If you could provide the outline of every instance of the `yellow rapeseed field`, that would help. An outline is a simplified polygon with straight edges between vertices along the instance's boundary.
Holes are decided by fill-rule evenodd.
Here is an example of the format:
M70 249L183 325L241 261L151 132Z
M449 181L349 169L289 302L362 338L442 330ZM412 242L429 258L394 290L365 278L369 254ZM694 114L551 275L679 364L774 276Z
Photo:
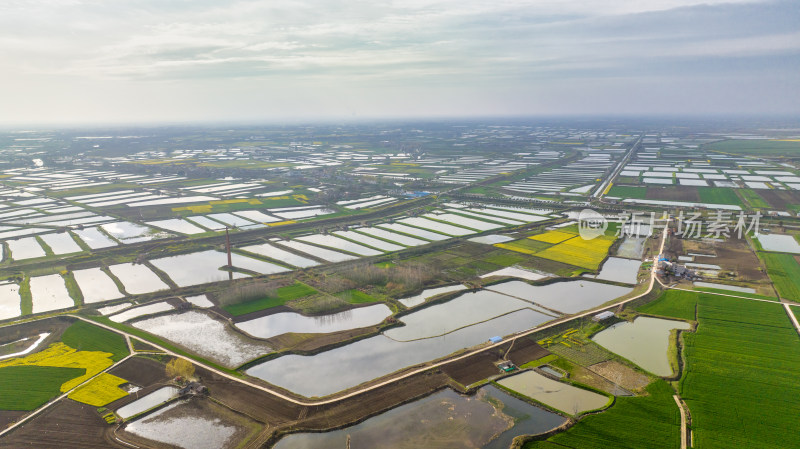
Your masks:
M118 399L125 397L129 394L118 386L128 382L124 379L107 373L102 373L86 384L82 386L71 393L68 397L73 400L97 407L104 406Z
M16 358L0 361L0 368L10 366L24 366L28 365L57 367L80 368L85 370L85 374L62 384L60 391L65 392L73 388L112 365L111 353L96 351L79 351L68 346L61 342L57 342L44 350L21 358Z
M556 244L577 236L577 234L554 230L528 237L530 239L544 242Z
M607 236L601 236L591 240L585 240L581 238L573 238L536 253L535 256L587 269L596 270L605 258L610 247L616 238Z

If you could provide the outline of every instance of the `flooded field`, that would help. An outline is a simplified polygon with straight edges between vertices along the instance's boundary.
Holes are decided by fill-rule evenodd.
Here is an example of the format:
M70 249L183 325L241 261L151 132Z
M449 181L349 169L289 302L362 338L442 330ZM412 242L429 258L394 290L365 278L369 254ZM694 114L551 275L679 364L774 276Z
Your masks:
M201 294L203 295L189 296L185 297L186 301L198 307L203 308L209 308L215 305L209 300L205 294Z
M296 239L301 241L332 248L336 250L344 251L362 256L375 256L383 253L380 251L339 238L329 235L316 234L307 236L299 237Z
M490 286L491 290L528 300L548 308L570 314L593 308L630 292L630 288L579 280L572 280L539 286L535 286L519 281L512 281Z
M19 284L9 283L0 285L0 320L8 319L17 317L21 315L21 307L20 303L21 299L19 293Z
M493 276L504 276L515 277L523 279L532 280L538 280L552 275L538 273L533 271L519 268L515 267L507 267L480 276L481 278L485 278Z
M304 316L298 313L290 312L282 312L234 324L239 328L253 336L261 338L268 338L289 332L300 333L327 333L370 326L381 323L384 319L392 314L391 310L385 304L377 304L372 306L362 307L333 314L320 316Z
M585 277L620 282L630 284L637 284L637 276L641 262L638 260L613 257L609 257L603 264L598 275L584 275Z
M485 342L492 336L509 334L536 326L550 318L529 309L523 310L455 331L445 336L407 342L399 342L381 335L365 339L311 356L287 355L256 365L247 370L248 374L308 397L328 395L391 373L402 368L442 357L458 350Z
M764 250L769 251L782 252L787 253L800 254L800 245L792 235L768 234L759 234L755 236L758 241Z
M124 296L118 289L113 280L104 272L99 268L88 268L90 269L77 270L73 271L73 275L80 289L83 296L83 300L86 304L106 301L121 298Z
M344 448L349 434L353 448L387 449L392 448L464 448L507 449L516 435L541 433L560 425L566 420L562 417L526 403L509 395L494 387L483 387L473 396L465 396L448 389L393 409L353 426L333 432L290 434L276 444L275 449L297 449Z
M162 220L146 222L148 225L171 231L189 235L203 233L207 231L197 226L186 220L180 219L165 219L167 220Z
M574 415L590 410L598 409L606 405L609 401L608 397L564 383L553 380L534 371L528 371L499 380L498 384L529 397L563 412Z
M427 240L423 240L405 235L400 234L375 227L371 227L369 228L359 228L358 232L370 235L402 245L409 246L417 246L429 243Z
M233 413L211 401L194 399L190 400L177 401L130 423L125 427L124 431L160 443L187 449L215 449L229 447L236 447L258 428L254 422Z
M462 236L476 233L476 231L453 225L436 221L421 217L412 217L399 220L399 222L412 226L426 229L446 234L452 236Z
M114 222L101 225L100 227L109 234L124 244L134 243L167 237L169 234L165 232L156 230L148 227L128 222Z
M44 234L39 237L50 247L54 254L58 255L79 252L83 251L79 245L75 242L70 234L65 232L66 233L58 233Z
M496 234L491 234L489 235L474 237L467 240L474 242L491 245L497 243L501 243L511 241L515 238L507 236Z
M6 242L11 252L11 257L15 260L21 260L40 257L44 257L46 254L44 250L37 241L35 237L26 237L16 240L7 240Z
M311 259L300 256L269 244L261 244L242 247L239 249L259 255L300 268L305 268L319 265L320 263Z
M697 281L692 284L697 287L708 288L712 288L732 291L736 292L749 293L756 293L756 290L753 288L736 286L723 284L705 282Z
M414 307L425 302L426 299L441 294L456 291L464 290L468 288L461 284L457 284L455 285L426 289L419 294L411 297L399 299L399 302L409 308Z
M174 308L166 302L160 302L132 308L123 312L110 316L110 320L121 323L139 317L173 310ZM107 313L114 313L113 309Z
M502 228L504 226L502 225L476 219L464 217L464 216L453 214L443 213L441 214L427 214L423 216L434 220L443 221L464 227L480 231L484 231Z
M382 251L398 251L406 248L405 247L372 237L353 231L335 231L334 234L338 236L346 238Z
M166 386L151 392L151 393L120 408L115 412L124 419L139 414L169 400L178 393L178 388L170 386Z
M251 340L229 328L223 323L213 318L206 313L197 311L189 311L182 313L159 316L135 322L134 326L178 344L203 357L211 359L226 366L235 367L266 353L270 352L271 348L262 343Z
M669 363L668 352L670 330L675 329L690 329L690 324L682 321L667 320L649 317L638 317L632 322L624 322L618 323L596 334L592 340L609 350L618 354L630 360L646 370L660 376L669 376L673 374Z
M406 341L432 337L446 334L460 328L493 318L503 314L529 307L529 303L508 296L485 290L480 290L475 292L468 292L446 302L433 305L411 313L400 318L405 326L391 328L384 332L386 336L395 340ZM546 321L549 317L544 317L538 319Z
M37 313L69 308L74 307L75 304L66 287L64 279L58 274L33 277L30 278L30 291L32 296L33 304L32 313Z
M306 254L312 255L317 258L330 262L339 262L358 259L358 257L340 252L318 247L294 240L288 240L286 241L276 241L275 243Z
M178 286L183 287L233 279L249 277L243 273L224 271L219 268L227 264L227 256L223 252L211 250L194 253L185 254L158 259L154 259L150 261L153 265L167 274Z
M399 223L392 223L390 224L380 224L379 227L384 228L388 230L406 234L428 240L433 241L439 241L448 239L450 236L420 228ZM398 241L399 244L404 242Z
M92 249L99 249L108 247L117 246L118 244L100 231L96 226L91 228L87 228L80 230L74 230L75 234L88 246Z
M146 265L134 264L123 264L111 265L108 267L111 273L118 278L123 285L126 291L131 294L140 294L153 292L155 291L169 289L169 286L165 283L151 270Z
M644 250L644 245L647 239L643 237L626 237L617 250L616 256L618 257L641 260Z

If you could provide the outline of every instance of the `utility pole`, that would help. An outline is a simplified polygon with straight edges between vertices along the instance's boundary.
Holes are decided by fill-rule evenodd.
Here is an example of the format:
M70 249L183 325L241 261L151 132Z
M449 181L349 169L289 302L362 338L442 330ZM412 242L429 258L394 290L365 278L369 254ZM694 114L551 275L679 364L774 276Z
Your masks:
M228 268L233 268L232 261L231 249L229 235L229 229L226 225L225 231L226 229L226 245Z

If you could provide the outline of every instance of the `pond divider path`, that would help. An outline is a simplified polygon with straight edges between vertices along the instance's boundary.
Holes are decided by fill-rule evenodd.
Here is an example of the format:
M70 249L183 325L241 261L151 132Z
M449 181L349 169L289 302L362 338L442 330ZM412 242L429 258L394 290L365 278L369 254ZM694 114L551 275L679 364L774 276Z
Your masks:
M648 288L642 293L609 305L602 306L577 314L553 321L547 324L518 333L499 342L468 351L461 355L422 367L375 384L366 386L346 394L328 399L316 400L302 400L282 393L272 388L257 384L241 378L234 376L188 357L173 352L157 344L148 341L148 344L172 357L184 359L227 379L237 382L262 391L294 404L305 406L332 404L393 383L410 377L466 358L497 347L510 341L513 343L516 339L521 338L542 330L557 326L571 320L588 316L631 302L650 293L657 279L655 272L657 265L653 264ZM6 434L29 420L68 395L73 389L54 399L12 425L1 431L0 436ZM124 336L128 339L136 336L131 334L77 315L71 315L75 318ZM133 352L97 375L102 374L128 359L137 354ZM662 239L658 254L662 253L665 245L667 233L662 231ZM77 388L95 378L93 377L80 384Z

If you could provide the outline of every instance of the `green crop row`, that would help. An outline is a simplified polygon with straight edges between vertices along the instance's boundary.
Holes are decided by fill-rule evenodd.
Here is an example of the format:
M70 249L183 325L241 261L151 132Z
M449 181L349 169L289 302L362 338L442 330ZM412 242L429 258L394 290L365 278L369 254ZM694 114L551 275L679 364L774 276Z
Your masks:
M524 449L553 449L557 448L588 449L626 448L673 449L680 447L680 420L678 408L672 397L673 391L666 382L659 380L647 387L648 396L626 397L618 397L614 405L605 412L583 418L567 431L557 434L544 441L536 441L525 444Z
M792 255L788 254L776 253L758 252L759 257L764 261L767 267L767 273L781 297L796 300L800 300L800 266Z

